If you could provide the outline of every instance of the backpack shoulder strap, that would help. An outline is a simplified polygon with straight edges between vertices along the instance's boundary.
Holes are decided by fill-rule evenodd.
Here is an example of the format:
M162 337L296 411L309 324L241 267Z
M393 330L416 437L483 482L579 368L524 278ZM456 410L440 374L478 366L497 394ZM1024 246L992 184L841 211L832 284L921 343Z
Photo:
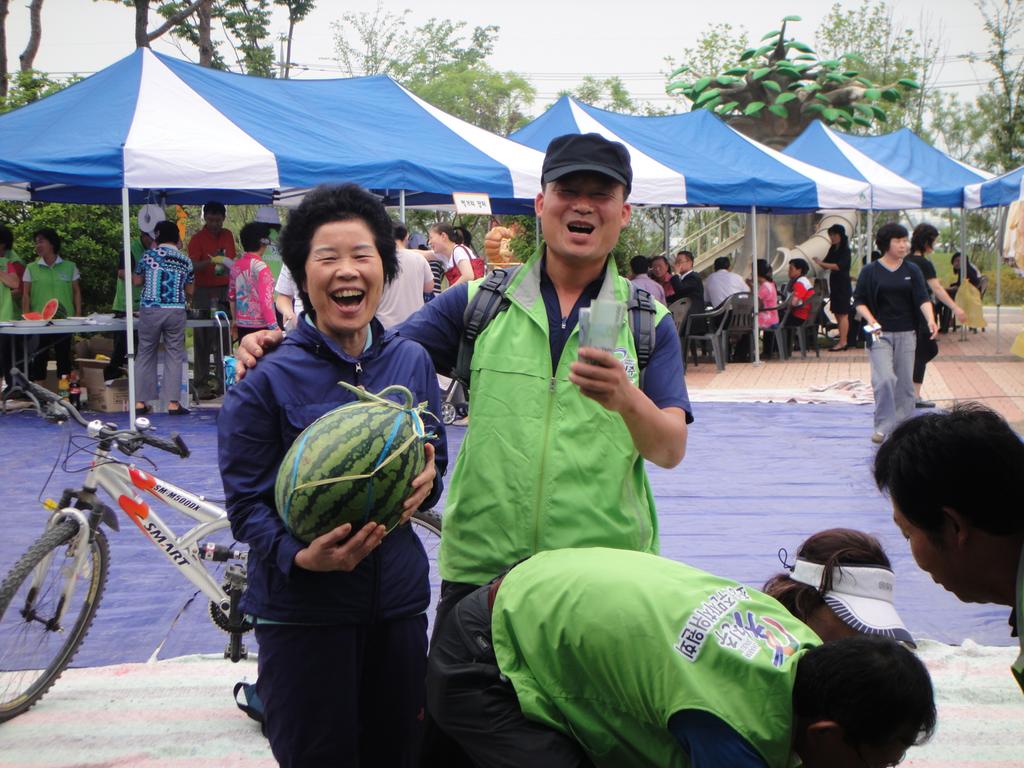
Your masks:
M656 310L653 298L649 292L630 283L630 295L627 308L631 331L633 336L637 354L640 386L643 386L645 371L647 365L653 353L655 345L655 328L654 319L656 315Z
M520 267L515 267L495 269L486 277L468 303L463 316L463 331L459 343L456 365L451 375L468 389L470 374L470 367L476 339L498 313L507 309L509 302L505 295L512 278Z

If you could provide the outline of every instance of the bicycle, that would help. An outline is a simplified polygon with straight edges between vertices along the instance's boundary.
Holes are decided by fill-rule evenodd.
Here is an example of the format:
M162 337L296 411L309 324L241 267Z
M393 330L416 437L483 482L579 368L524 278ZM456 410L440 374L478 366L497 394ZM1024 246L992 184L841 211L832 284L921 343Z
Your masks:
M130 457L147 445L187 459L191 452L178 434L166 439L146 432L151 428L148 419L136 419L136 429L122 429L99 420L87 421L71 403L30 381L14 368L11 379L29 396L41 416L60 423L71 419L83 426L97 445L81 488L64 490L59 503L54 504L45 531L18 560L0 584L0 723L24 713L42 698L69 665L88 632L101 601L108 575L109 545L102 526L119 532L118 518L113 509L101 501L96 491L103 490L129 519L208 600L211 622L230 636L223 656L236 663L248 655L241 637L253 627L238 607L245 587L246 551L210 540L230 527L224 508L112 456L115 449ZM432 511L420 510L411 518L431 561L431 598L438 593L434 568L441 530L441 517ZM195 520L197 524L179 537L150 504L153 498ZM207 569L209 563L228 564L221 583Z

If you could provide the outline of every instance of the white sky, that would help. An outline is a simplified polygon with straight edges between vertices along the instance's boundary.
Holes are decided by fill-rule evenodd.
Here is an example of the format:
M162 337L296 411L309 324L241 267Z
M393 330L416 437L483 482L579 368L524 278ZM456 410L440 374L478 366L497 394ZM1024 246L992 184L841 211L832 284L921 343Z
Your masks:
M664 107L670 103L664 95L664 57L680 55L710 23L726 21L745 26L753 41L776 27L782 15L797 14L804 20L787 28L799 39L813 45L815 31L832 4L823 0L734 0L730 2L641 0L623 3L604 0L519 0L513 3L432 1L427 5L398 0L384 4L393 13L413 5L410 21L413 27L432 17L466 21L469 27L495 23L500 29L497 48L489 61L496 69L517 71L531 81L538 93L531 112L538 115L560 90L573 87L587 74L602 77L621 75L634 98ZM56 73L92 73L129 54L134 48L134 9L109 0L44 0L43 33L35 68ZM937 86L971 100L991 77L991 68L981 60L972 63L959 57L967 53L983 54L989 44L979 13L971 0L894 0L895 16L906 26L916 25L923 11L934 27L942 25L947 51L936 80ZM318 9L297 27L292 59L311 68L295 77L340 77L334 56L331 23L347 11L373 11L376 0L318 0ZM28 34L27 0L14 0L7 20L8 68L15 71ZM195 60L194 51L181 52L162 37L153 50ZM273 27L275 35L287 31L286 13L276 10ZM859 7L860 1L842 0L843 7ZM230 60L231 51L222 46L222 54ZM150 26L155 27L158 18L154 11Z

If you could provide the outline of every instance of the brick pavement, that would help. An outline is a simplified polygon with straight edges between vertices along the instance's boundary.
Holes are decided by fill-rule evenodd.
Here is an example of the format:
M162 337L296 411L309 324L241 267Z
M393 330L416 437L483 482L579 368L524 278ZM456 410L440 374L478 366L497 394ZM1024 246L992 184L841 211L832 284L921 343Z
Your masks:
M1024 309L1004 306L1001 315L998 351L994 308L987 307L985 316L989 324L985 332L969 333L962 339L960 331L939 336L939 356L929 364L922 392L923 397L944 406L963 400L978 400L1000 412L1020 430L1024 427L1024 359L1010 355L1009 349L1017 335L1024 330ZM832 354L823 349L818 359L812 353L804 360L798 354L784 362L773 359L755 366L749 363L730 363L719 373L711 362L688 366L686 378L689 391L698 400L702 393L713 390L717 399L727 395L727 391L776 390L806 391L814 386L822 387L839 381L856 380L870 384L870 366L863 348Z

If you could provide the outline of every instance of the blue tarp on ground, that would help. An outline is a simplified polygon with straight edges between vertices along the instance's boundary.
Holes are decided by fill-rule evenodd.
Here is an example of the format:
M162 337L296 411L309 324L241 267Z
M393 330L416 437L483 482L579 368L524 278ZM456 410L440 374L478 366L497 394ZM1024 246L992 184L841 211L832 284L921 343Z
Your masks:
M913 562L907 546L891 521L891 508L874 487L869 474L871 456L871 409L865 406L697 403L685 461L673 471L649 467L659 512L663 555L758 587L778 570L780 547L792 554L807 534L836 525L859 528L881 537L897 573L896 603L912 633L954 644L968 638L989 645L1010 645L1007 607L963 604L934 584ZM161 658L222 650L226 637L209 623L205 601L198 598L182 610L196 590L174 575L170 564L126 521L120 533L111 533L112 566L107 590L95 623L74 665L91 666L146 660L158 651ZM4 469L0 489L5 501L0 549L0 572L4 573L41 532L46 517L37 498L69 429L46 424L33 415L22 413L0 417L0 454ZM160 433L179 430L194 453L186 462L150 450L161 478L214 498L223 495L216 468L215 410L201 409L183 419L157 415L152 418ZM67 474L58 469L45 494L57 498L64 487L81 483L82 473ZM464 429L451 427L452 452L458 449ZM79 455L71 464L82 468L87 457Z
M386 76L324 80L276 80L240 75L193 65L143 48L101 71L45 99L0 117L0 196L67 202L120 203L122 186L134 190L132 202L145 202L149 193L166 191L166 202L204 202L214 190L223 202L266 200L276 192L284 196L320 183L349 181L384 193L405 190L449 195L454 191L487 193L493 197L531 201L539 189L541 154L446 114L419 99Z
M829 208L861 208L867 205L867 187L862 180L847 178L791 159L741 135L707 110L664 116L624 115L592 107L565 96L535 120L510 137L542 152L553 138L564 134L596 132L625 144L631 152L635 182L631 198L634 202L698 206L717 206L731 210L750 210L751 206L780 212Z
M836 131L815 120L785 149L784 154L830 171L869 182L872 188L872 208L876 210L914 209L940 207L962 208L964 200L964 187L990 178L990 174L955 160L928 144L907 128L879 136L857 136Z

